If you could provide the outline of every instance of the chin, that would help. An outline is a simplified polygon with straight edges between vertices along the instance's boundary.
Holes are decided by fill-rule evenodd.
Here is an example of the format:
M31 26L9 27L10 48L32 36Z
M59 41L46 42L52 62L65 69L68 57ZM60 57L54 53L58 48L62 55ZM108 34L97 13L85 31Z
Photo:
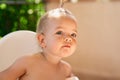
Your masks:
M72 55L75 51L74 49L70 50L71 49L66 49L65 51L65 49L61 52L61 54L62 52L61 57L68 57Z
M65 53L61 56L64 57L68 57L72 55L74 53L72 53L68 52L70 53Z

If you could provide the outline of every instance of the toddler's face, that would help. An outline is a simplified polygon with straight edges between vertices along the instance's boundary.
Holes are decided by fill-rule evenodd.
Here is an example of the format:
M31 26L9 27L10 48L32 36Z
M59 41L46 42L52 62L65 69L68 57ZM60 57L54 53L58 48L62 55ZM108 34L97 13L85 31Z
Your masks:
M48 23L49 25L47 28L47 29L44 34L45 38L44 37L46 48L45 46L45 50L44 48L45 52L50 53L54 54L53 55L61 57L61 58L64 57L70 56L75 51L77 42L76 40L77 34L77 25L75 21L73 19L65 17L61 17L63 18L58 18L52 19L54 18L50 19L50 23Z

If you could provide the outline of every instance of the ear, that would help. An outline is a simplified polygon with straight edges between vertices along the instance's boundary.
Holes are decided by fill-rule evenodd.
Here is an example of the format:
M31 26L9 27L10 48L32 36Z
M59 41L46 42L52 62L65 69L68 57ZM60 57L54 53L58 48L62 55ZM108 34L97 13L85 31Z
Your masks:
M44 34L40 33L42 34L37 34L38 43L39 43L42 48L43 48L47 45L45 45L45 40L44 42L45 37Z

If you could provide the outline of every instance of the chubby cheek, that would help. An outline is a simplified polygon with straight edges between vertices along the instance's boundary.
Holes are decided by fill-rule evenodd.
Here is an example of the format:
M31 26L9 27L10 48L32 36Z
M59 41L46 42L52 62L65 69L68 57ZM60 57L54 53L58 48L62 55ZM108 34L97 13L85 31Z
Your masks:
M60 48L62 44L62 41L60 39L56 38L53 38L55 39L51 41L54 48L55 49Z
M73 54L75 51L77 46L76 43L73 47Z
M58 38L50 37L52 38L48 38L48 40L46 42L46 46L55 50L56 49L57 49L59 45L60 47L60 40Z

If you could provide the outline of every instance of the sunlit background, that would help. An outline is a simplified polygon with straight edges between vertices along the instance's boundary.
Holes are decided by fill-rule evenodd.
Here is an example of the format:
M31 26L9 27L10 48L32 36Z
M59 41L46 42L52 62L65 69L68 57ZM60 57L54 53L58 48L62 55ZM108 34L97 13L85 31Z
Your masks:
M45 11L45 3L41 0L0 0L0 36L2 37L7 34L14 31L19 30L30 30L35 31L36 27L36 23L39 17L40 19L41 15L43 15Z

